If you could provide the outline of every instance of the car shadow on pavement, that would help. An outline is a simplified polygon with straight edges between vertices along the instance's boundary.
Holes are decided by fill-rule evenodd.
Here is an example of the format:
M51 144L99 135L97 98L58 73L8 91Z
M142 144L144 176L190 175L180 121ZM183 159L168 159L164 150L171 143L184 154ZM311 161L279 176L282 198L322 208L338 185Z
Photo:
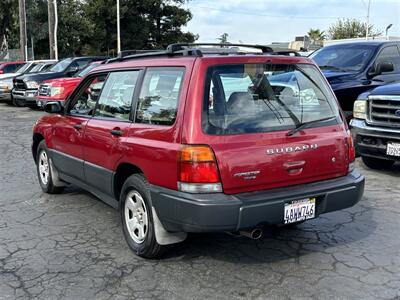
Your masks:
M376 228L376 223L373 219L373 210L361 208L357 210L351 209L346 211L336 212L324 215L314 220L299 225L295 228L275 227L265 227L263 237L258 240L252 240L246 237L240 236L234 236L224 233L190 234L185 242L175 246L164 255L163 259L172 260L189 260L200 257L210 257L214 259L233 263L237 262L251 264L268 263L293 259L297 260L300 257L314 252L327 253L333 252L333 248L345 246L366 238L374 232ZM360 218L368 220L368 222L362 222Z
M170 245L159 261L190 261L201 258L213 259L233 263L257 264L296 260L305 255L312 253L332 253L335 248L345 246L366 238L374 232L377 225L373 218L373 209L362 204L364 198L355 207L341 211L325 214L315 219L293 227L264 227L262 239L255 240L242 236L225 233L190 233L184 242L174 245ZM88 196L91 201L103 202L90 193L72 185L66 188L63 194L69 194L73 195L80 194ZM115 209L115 220L118 220L118 215ZM109 217L104 219L105 223L110 221ZM111 222L110 227L115 226L115 222ZM104 205L114 210L105 204Z

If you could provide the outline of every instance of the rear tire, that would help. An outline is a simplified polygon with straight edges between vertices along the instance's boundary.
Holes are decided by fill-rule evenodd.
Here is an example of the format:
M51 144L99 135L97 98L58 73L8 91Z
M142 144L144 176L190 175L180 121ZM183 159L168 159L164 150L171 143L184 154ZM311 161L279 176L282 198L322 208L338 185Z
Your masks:
M162 254L166 247L158 244L155 235L154 223L153 219L152 208L149 186L148 182L142 174L133 174L125 182L121 190L119 211L121 219L122 227L124 236L130 248L139 256L146 258L157 258Z
M36 158L36 166L38 178L41 187L44 192L50 194L57 194L62 192L63 187L59 187L55 186L52 177L52 171L50 165L50 159L48 154L48 150L44 140L42 140L38 146Z
M378 158L362 156L362 160L364 164L368 167L372 169L381 170L390 168L396 162L392 160L378 159L380 158Z

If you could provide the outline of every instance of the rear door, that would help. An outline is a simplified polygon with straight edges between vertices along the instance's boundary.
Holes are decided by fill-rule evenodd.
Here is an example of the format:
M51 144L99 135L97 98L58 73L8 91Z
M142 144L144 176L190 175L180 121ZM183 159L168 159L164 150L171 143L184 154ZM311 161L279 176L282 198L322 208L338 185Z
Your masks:
M209 134L206 143L211 145L215 153L219 168L224 191L228 193L233 193L287 186L341 176L347 173L348 166L347 147L343 126L335 100L318 70L313 65L263 65L249 64L245 65L219 66L209 69L208 76L209 80L206 86L205 107L208 107L208 112L203 114L203 130ZM289 136L288 133L297 125L310 122L305 128Z
M98 190L107 194L112 195L112 181L113 169L123 154L124 149L121 145L121 140L125 139L129 128L131 124L131 110L134 93L140 70L131 70L125 71L111 72L104 84L100 83L91 88L92 93L98 95L98 102L93 117L87 124L83 141L83 148L85 160L84 169L87 183Z

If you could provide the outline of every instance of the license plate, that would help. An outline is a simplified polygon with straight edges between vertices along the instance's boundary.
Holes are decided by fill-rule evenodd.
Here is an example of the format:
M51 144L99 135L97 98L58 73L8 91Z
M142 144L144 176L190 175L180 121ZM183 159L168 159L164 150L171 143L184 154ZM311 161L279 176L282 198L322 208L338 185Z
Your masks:
M389 142L388 144L387 142L387 155L396 156L400 157L400 144L398 143L393 143Z
M293 201L289 203L286 203L284 207L284 224L288 224L302 221L310 219L315 218L315 207L316 199L314 198L309 198L311 199L306 199Z

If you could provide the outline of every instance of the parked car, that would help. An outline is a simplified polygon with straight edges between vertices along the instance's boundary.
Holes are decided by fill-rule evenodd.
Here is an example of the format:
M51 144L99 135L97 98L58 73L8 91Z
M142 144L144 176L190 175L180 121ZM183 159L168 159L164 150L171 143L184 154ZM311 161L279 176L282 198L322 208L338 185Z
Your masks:
M12 73L0 74L0 100L2 100L10 103L13 102L12 96L11 92L13 88L13 79L18 76L25 74L32 74L47 71L56 61L54 60L37 60L33 61L27 61L23 66L16 70L16 72Z
M41 82L51 79L74 76L78 72L80 71L93 61L103 60L106 59L105 57L90 56L84 57L67 58L60 61L58 63L51 67L49 71L47 72L36 74L28 74L14 78L14 87L12 93L12 95L16 102L17 106L22 106L27 105L36 107L36 96L38 88Z
M23 61L12 61L10 62L6 61L4 62L0 62L0 76L1 74L14 73L19 68L26 63Z
M93 69L98 66L99 66L101 62L97 61L91 63L75 75L71 77L58 78L54 79L46 80L39 85L38 94L36 98L36 102L38 107L43 107L49 101L61 101L62 105L64 102L84 77L87 74Z
M356 42L337 44L324 47L311 54L311 58L319 65L335 93L338 100L348 119L351 119L354 102L360 94L372 88L394 82L400 80L400 41L363 41L361 42Z
M356 152L361 156L364 164L373 169L385 169L391 167L396 161L400 161L400 83L378 87L360 95L354 105L354 119L351 120L351 126L355 140Z
M311 219L325 213L353 206L361 199L364 187L364 178L354 167L355 154L351 134L328 83L312 60L302 57L277 56L262 46L256 46L252 53L225 52L216 54L198 44L173 44L163 52L134 55L113 60L95 69L82 80L63 107L58 101L46 103L45 110L51 114L40 118L34 125L32 151L41 188L45 193L58 193L69 182L89 191L119 211L124 235L128 244L136 254L149 258L159 256L166 245L183 241L188 232L237 232L255 239L261 237L263 225L291 225Z

